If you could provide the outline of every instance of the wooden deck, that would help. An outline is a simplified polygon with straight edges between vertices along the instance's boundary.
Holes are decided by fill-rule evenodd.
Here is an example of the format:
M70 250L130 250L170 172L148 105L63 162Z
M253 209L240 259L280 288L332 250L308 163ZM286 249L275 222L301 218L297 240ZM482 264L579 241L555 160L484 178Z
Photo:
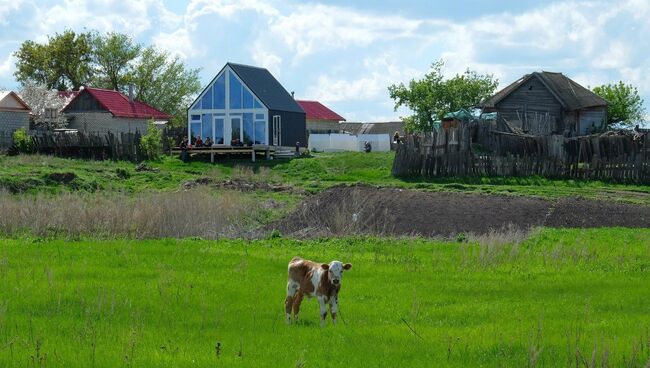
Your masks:
M211 162L214 162L214 155L251 155L253 163L256 159L256 155L262 154L269 158L275 156L276 146L260 145L254 145L252 146L223 146L201 147L193 147L188 149L189 156L210 154ZM183 151L178 147L173 147L170 151L170 155L179 154Z

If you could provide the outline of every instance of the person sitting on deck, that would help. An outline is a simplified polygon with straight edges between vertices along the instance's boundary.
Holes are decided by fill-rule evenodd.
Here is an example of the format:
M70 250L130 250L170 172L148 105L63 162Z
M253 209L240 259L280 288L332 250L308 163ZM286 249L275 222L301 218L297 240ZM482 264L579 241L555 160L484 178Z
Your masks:
M203 142L200 136L197 136L195 143L195 147L201 147L203 146Z
M244 146L243 142L240 141L240 139L236 138L231 140L231 146L238 147Z
M180 143L179 148L180 146L181 152L181 157L180 157L183 162L187 162L189 158L188 149L188 139L185 135Z
M207 147L212 147L213 143L212 139L209 137L207 137L204 143L204 146Z

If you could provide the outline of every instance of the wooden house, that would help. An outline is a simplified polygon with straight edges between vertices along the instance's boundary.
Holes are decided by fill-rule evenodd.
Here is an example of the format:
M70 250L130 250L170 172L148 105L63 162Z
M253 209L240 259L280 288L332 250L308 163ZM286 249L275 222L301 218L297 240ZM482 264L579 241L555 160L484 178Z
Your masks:
M576 136L589 134L595 130L604 128L607 120L607 101L569 78L561 73L543 71L528 74L498 92L483 104L484 112L498 112L497 124L498 130L514 133L522 133L532 135L544 135L561 134L567 136Z
M306 115L303 109L267 69L251 66L232 63L227 63L195 100L188 111L188 135L193 143L198 136L204 141L209 137L216 146L286 146L293 147L298 141L301 147L307 147L306 124Z

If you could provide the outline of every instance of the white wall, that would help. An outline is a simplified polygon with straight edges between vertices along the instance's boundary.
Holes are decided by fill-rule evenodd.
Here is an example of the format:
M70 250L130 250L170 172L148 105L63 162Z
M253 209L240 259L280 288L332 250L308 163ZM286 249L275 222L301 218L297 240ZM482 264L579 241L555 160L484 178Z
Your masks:
M309 134L308 149L313 150L329 152L346 151L354 151L358 152L364 150L364 145L365 141L371 142L372 151L390 151L390 136L387 134L363 134L358 136L346 134Z

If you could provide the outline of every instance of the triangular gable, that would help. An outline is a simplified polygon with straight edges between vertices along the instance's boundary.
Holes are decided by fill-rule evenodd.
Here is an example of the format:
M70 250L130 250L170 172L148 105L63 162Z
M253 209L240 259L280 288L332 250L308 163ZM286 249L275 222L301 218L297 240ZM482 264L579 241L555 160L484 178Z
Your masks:
M23 111L31 111L31 109L15 92L11 91L0 91L0 110Z
M249 86L226 64L222 69L204 89L191 105L190 110L207 110L224 109L228 108L232 109L267 108L253 92ZM226 96L227 93L231 93L229 106L225 106L227 101ZM238 94L232 93L236 90L240 90ZM230 76L226 79L226 73ZM229 82L229 86L225 85Z

